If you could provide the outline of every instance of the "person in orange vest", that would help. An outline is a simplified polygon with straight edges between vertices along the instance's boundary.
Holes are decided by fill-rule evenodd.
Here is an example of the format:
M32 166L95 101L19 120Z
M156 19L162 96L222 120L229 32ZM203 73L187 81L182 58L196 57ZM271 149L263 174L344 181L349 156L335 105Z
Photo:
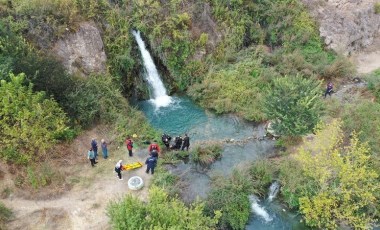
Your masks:
M133 143L132 139L128 136L125 142L126 145L129 153L129 156L132 157L133 155L132 148L133 150Z
M158 144L157 145L156 141L153 141L153 143L151 143L148 149L149 152L152 156L157 158L158 156L159 151L160 153L160 148Z

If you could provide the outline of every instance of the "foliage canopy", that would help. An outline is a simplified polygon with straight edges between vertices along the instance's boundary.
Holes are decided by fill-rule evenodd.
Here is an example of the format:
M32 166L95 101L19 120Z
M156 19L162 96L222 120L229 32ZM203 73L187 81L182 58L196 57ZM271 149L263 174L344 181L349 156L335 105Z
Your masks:
M67 119L65 114L56 102L52 99L46 98L44 92L33 92L31 83L27 86L22 86L25 79L25 74L14 75L10 73L10 81L1 80L0 91L0 96L1 100L0 107L0 132L2 137L0 141L1 153L1 158L17 163L26 163L33 158L40 157L46 153L46 150L50 148L62 134L68 130L67 124Z
M201 203L195 203L188 207L182 202L176 198L169 198L167 194L161 189L157 187L152 187L149 192L149 203L144 203L137 198L131 195L127 195L121 202L111 202L108 208L108 214L111 220L112 229L191 229L195 230L200 229L214 229L221 214L218 210L213 218L208 217L203 214L203 209L204 205Z
M311 79L307 79L298 75L296 76L278 78L273 81L273 86L269 91L265 99L264 109L267 117L273 121L273 128L279 135L292 136L303 135L311 132L315 125L318 123L322 109L322 104L320 99L321 95L320 87L321 83L318 81Z

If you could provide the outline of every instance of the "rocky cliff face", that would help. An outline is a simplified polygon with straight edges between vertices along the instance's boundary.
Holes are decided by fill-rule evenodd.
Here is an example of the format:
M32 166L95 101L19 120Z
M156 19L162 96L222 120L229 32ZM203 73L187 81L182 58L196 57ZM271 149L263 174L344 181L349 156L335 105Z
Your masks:
M302 0L308 7L311 11L312 15L320 22L320 34L328 47L342 54L349 55L359 51L371 45L380 34L380 15L374 13L374 4L379 0Z
M75 33L70 34L55 43L53 50L61 60L64 65L70 74L77 74L85 76L91 73L101 74L106 72L106 56L102 39L99 31L93 23L85 22L80 24L78 31Z
M316 18L320 25L320 34L328 48L330 48L343 55L350 56L353 62L357 64L357 69L359 73L368 73L380 68L380 14L375 14L374 9L374 4L380 0L302 0L305 5L309 8L312 15Z

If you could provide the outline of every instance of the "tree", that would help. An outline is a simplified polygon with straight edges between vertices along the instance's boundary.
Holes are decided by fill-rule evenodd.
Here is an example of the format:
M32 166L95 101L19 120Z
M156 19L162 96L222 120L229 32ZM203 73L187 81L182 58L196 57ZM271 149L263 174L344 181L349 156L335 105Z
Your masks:
M343 222L350 225L356 229L369 229L375 221L374 217L376 210L375 206L378 202L378 195L380 191L380 187L377 180L378 176L376 172L371 168L371 161L370 150L366 143L360 143L356 134L353 134L348 146L342 148L343 138L343 134L340 121L335 120L330 124L317 131L314 140L301 148L299 154L296 158L302 167L303 175L318 184L318 189L312 193L306 193L300 199L300 209L303 214L308 225L325 229L336 229L339 224Z
M152 187L149 192L150 199L148 203L144 203L137 198L131 195L127 195L120 203L114 202L110 203L108 210L108 214L111 220L112 229L191 229L195 230L200 229L214 229L220 216L220 212L216 212L214 218L207 217L203 213L204 204L200 203L195 203L188 207L182 202L176 198L169 198L167 194L161 189L157 187Z
M25 80L25 74L14 75L10 73L10 81L1 80L0 89L0 101L0 149L1 147L0 158L17 163L27 163L31 158L43 156L50 147L55 143L57 138L68 129L66 125L67 119L66 115L55 101L50 98L46 98L44 92L32 92L33 85L29 83L26 87L23 84Z
M264 109L267 117L273 121L273 128L277 134L288 136L297 136L306 134L312 130L319 120L322 109L322 104L320 99L321 93L320 88L321 82L311 79L307 79L298 75L294 77L285 76L285 77L275 79L271 88L264 101Z

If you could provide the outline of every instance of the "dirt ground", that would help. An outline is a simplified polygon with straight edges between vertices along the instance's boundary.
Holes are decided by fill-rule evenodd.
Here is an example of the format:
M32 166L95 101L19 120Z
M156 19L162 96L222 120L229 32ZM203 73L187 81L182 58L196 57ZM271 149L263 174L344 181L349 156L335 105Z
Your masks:
M354 55L353 56L352 58L354 62L357 65L357 69L358 73L362 74L366 74L380 68L380 37L378 37L371 46Z
M134 157L129 157L126 147L113 144L109 145L109 159L99 158L99 162L96 167L92 168L89 162L86 158L87 152L87 147L90 145L91 137L96 137L100 147L100 138L105 135L103 130L95 128L82 134L73 142L71 151L78 156L81 162L68 166L62 170L75 172L77 180L72 189L56 197L47 196L46 199L26 199L19 195L20 193L11 194L8 198L0 200L2 202L14 212L14 218L6 225L10 229L102 229L111 229L108 216L106 214L106 208L110 201L119 199L128 194L132 194L144 200L147 200L149 182L153 176L145 173L145 165L141 168L129 171L123 171L123 180L119 180L114 171L114 167L117 161L122 159L124 164L139 161L144 163L148 153L147 149L134 148ZM133 191L128 188L128 179L133 176L140 176L144 182L144 186L141 190ZM1 181L2 186L12 184L9 178L6 174Z

